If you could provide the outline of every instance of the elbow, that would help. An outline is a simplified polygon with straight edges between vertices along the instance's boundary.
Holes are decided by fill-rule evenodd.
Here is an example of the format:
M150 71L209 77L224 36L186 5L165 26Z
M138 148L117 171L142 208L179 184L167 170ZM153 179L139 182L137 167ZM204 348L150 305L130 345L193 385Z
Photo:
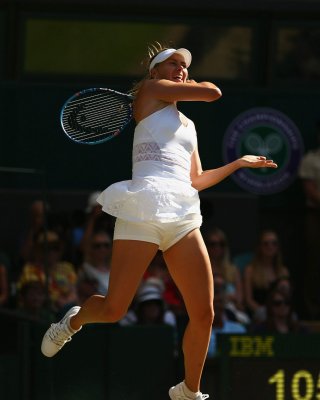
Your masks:
M204 186L200 184L202 183L197 180L192 180L191 182L191 186L196 190L199 192L204 189L206 188L204 187L202 187Z
M209 96L207 101L210 102L217 100L221 97L222 97L222 93L220 89L217 87L216 87L212 89L211 88Z
M199 191L198 185L197 184L197 180L195 178L191 178L191 185L195 190Z
M191 186L196 190L199 192L201 189L195 184L193 182Z

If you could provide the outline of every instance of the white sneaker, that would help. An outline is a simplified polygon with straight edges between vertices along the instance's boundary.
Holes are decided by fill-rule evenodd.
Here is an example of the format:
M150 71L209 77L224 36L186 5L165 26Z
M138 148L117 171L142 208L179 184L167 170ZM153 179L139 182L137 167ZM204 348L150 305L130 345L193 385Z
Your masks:
M70 341L73 334L77 332L70 329L68 322L69 318L79 312L80 308L79 306L72 307L58 323L53 323L50 327L46 332L43 338L41 346L41 350L44 355L48 357L54 356L66 343Z
M169 389L169 396L171 400L204 400L209 398L209 396L210 395L206 394L199 393L196 398L189 397L185 392L184 388L185 384L186 383L182 382L174 386Z

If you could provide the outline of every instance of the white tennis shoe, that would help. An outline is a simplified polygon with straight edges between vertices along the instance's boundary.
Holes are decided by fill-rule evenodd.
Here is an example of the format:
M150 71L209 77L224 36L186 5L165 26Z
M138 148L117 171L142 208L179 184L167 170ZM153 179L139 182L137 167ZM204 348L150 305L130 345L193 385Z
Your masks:
M77 332L71 329L69 325L69 320L71 317L79 312L80 308L79 306L72 307L58 323L53 323L50 327L46 332L43 338L41 346L41 350L43 354L47 357L51 357L55 355L65 344L71 340L71 336Z
M182 382L174 386L169 389L169 396L171 400L204 400L210 398L208 394L197 393L199 394L194 398L190 397L186 394L184 388L186 383Z

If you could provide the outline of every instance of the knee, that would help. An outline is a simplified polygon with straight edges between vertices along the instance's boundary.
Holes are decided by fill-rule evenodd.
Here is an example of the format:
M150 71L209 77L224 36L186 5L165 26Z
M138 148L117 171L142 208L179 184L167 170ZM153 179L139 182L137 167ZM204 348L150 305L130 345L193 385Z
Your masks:
M210 326L213 324L214 318L214 310L213 306L211 307L209 307L204 318L206 323Z
M207 305L197 310L194 314L190 315L189 314L190 320L190 321L195 322L199 325L204 327L213 325L212 324L214 319L214 311L213 306Z

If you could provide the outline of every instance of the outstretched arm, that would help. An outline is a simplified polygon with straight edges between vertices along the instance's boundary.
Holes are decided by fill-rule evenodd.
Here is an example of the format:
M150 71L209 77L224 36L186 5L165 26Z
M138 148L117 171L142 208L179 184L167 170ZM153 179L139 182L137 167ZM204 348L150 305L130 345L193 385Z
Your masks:
M214 169L203 171L198 151L197 148L192 155L191 170L191 178L192 186L199 191L200 191L215 185L223 180L237 170L241 168L247 167L252 168L277 168L277 164L263 156L246 155L236 160L221 167Z

